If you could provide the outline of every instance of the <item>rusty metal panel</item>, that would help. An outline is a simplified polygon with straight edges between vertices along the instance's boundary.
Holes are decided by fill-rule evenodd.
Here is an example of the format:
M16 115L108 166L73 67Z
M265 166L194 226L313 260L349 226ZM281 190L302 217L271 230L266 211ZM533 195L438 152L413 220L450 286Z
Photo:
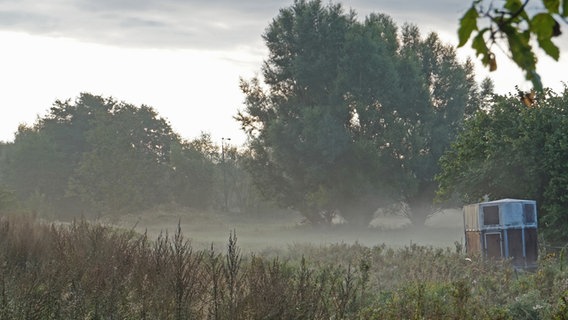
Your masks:
M503 257L502 235L501 232L489 232L485 234L485 256L489 258L499 258Z
M466 253L471 254L472 254L476 253L481 254L482 250L481 249L481 240L480 231L466 231L465 233Z

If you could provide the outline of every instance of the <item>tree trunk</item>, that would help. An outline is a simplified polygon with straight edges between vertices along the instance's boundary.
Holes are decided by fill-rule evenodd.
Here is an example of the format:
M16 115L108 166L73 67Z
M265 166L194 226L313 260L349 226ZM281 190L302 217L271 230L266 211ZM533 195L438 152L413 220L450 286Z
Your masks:
M424 226L428 216L434 212L434 208L431 204L423 203L409 203L410 211L411 209L411 214L409 218L414 226Z

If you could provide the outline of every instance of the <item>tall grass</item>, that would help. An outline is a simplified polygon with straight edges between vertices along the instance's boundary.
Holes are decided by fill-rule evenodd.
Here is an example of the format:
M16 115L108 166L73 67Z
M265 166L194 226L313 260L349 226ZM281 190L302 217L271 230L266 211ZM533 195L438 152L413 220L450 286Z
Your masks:
M243 255L238 245L236 232L229 232L226 247L219 252L212 246L207 250L195 250L180 228L172 235L165 233L151 241L145 234L79 221L66 225L42 224L27 216L0 217L0 319L568 319L568 272L562 255L544 253L535 272L516 272L507 261L486 262L476 257L466 258L459 245L445 249L412 245L397 249L382 246L368 247L360 245L335 244L324 246L294 245L278 257L262 255Z

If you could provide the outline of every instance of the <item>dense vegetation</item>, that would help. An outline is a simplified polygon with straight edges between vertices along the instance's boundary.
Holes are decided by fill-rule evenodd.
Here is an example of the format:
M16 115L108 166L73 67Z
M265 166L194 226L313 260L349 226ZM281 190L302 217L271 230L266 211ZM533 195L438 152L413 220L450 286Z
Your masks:
M239 168L240 155L233 146L225 145L221 151L206 133L192 141L184 141L171 128L168 122L162 118L149 106L138 107L108 98L83 93L74 101L56 101L46 116L40 119L32 126L19 126L13 143L0 144L0 212L15 200L19 200L25 208L53 218L95 217L101 215L129 213L171 203L201 209L220 207L225 192L230 193L231 204L250 210L258 201L246 175Z
M475 257L466 258L458 244L453 250L412 245L398 249L339 244L324 247L296 246L280 257L243 255L238 247L236 234L230 233L226 249L195 250L179 229L174 235L163 234L152 242L144 235L79 221L65 226L41 224L28 217L0 217L0 318L7 319L365 319L568 319L568 273L565 252L558 254L543 254L538 271L533 273L516 272L507 262L483 261Z
M550 90L538 95L520 92L516 95L496 96L485 104L485 108L466 121L463 130L450 149L440 160L442 170L437 179L440 184L438 196L445 199L457 193L465 203L474 202L486 195L493 199L506 198L526 198L536 200L539 206L540 224L549 241L556 241L564 244L568 242L568 200L566 196L568 185L568 146L566 129L568 125L568 86L558 95Z
M261 186L263 194L281 205L298 210L311 221L317 223L338 211L351 222L368 222L377 207L403 201L409 204L414 222L423 223L427 215L433 212L432 201L436 187L434 176L439 170L437 161L461 128L463 119L475 111L484 95L475 82L471 62L458 62L454 47L443 44L434 32L423 38L415 25L405 25L400 29L388 15L372 14L361 21L356 19L353 12L346 13L340 4L322 5L321 1L295 1L291 7L281 10L262 35L270 54L264 63L261 77L242 82L246 108L237 117L249 137L251 154L246 163L256 184Z

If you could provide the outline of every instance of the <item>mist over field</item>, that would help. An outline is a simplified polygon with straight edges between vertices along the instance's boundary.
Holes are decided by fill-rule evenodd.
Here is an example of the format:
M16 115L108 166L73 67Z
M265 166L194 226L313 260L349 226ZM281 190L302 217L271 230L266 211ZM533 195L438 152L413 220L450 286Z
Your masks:
M457 244L463 245L464 232L463 227L463 219L461 209L447 209L431 215L423 226L414 226L408 218L400 214L393 214L376 217L366 226L355 226L345 221L329 226L315 227L305 223L305 219L300 214L285 210L266 213L251 214L230 212L198 212L191 210L172 212L147 212L141 215L130 215L119 218L111 223L126 229L132 229L140 233L146 232L153 240L161 233L174 234L179 225L182 231L195 247L206 249L213 245L220 250L224 248L230 233L235 232L237 236L239 245L245 252L284 252L303 245L324 246L337 243L352 244L356 243L370 247L384 244L394 248L406 246L410 244L438 247L453 247Z

